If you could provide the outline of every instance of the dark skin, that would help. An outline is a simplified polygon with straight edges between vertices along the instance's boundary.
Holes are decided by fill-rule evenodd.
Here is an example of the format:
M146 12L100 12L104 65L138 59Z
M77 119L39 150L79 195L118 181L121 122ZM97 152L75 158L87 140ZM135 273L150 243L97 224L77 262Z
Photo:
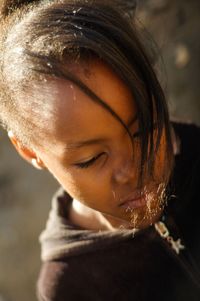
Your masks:
M123 199L138 190L138 185L140 153L138 134L138 123L135 117L137 113L131 93L119 77L115 75L109 67L100 61L92 61L87 66L87 73L82 65L77 65L74 70L82 81L97 95L112 108L129 128L133 138L133 148L129 135L123 126L106 110L94 102L76 86L63 80L50 81L45 83L52 98L55 109L54 118L48 121L50 126L43 128L44 138L40 146L35 146L34 150L22 147L19 141L14 136L10 137L17 150L23 158L43 168L47 168L69 194L76 200L71 209L71 220L85 228L96 229L112 229L121 227L128 228L144 228L157 221L162 212L158 191L161 183L166 182L166 174L165 157L166 151L165 134L162 135L160 146L157 154L155 163L154 180L145 172L144 178L145 204L139 208L128 210L120 206Z

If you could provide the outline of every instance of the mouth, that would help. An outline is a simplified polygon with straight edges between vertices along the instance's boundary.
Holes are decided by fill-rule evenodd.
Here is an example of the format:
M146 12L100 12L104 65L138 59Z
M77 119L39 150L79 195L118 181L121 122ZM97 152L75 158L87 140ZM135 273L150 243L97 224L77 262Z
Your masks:
M160 186L161 185L151 184L153 185L144 186L144 189L138 190L140 189L138 189L131 193L126 197L121 199L121 203L118 205L120 208L124 208L127 211L139 208L146 206L149 201L155 196L155 191L159 192Z
M123 202L119 204L119 207L126 209L127 211L143 207L147 204L147 199L144 193L140 193L136 192L137 193L134 193L122 201Z

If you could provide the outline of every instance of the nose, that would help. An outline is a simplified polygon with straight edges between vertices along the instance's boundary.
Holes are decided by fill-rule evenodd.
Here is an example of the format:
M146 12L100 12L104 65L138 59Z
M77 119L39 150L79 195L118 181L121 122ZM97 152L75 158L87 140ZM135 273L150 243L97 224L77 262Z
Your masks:
M129 182L133 181L136 176L136 171L134 167L133 159L130 160L130 159L125 162L124 162L117 168L115 170L113 174L113 179L115 183L120 184L125 184Z

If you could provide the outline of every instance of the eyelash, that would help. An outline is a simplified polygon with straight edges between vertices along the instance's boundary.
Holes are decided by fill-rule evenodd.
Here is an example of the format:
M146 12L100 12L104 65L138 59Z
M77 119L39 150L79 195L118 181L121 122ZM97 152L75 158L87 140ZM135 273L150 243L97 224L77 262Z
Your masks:
M91 160L81 163L74 164L77 165L75 166L82 169L87 168L93 164L94 164L94 163L100 156L104 154L105 153L101 153L99 154L91 159Z
M79 163L75 164L76 167L82 169L87 168L94 164L104 153L101 153L99 154L91 159L91 160L81 163ZM140 136L140 132L137 132L133 134L133 138L138 138Z

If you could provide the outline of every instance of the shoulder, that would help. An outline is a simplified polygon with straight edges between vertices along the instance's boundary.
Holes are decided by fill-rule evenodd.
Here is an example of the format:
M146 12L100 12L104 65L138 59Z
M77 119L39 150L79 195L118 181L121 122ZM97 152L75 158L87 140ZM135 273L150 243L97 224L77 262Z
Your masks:
M181 228L185 236L185 239L190 247L192 249L196 248L199 253L200 248L199 243L199 233L200 221L199 217L200 205L199 199L200 201L200 127L194 124L190 123L177 123L172 123L172 124L176 133L180 140L180 152L175 158L175 165L172 180L173 191L175 194L177 201L178 202L174 202L173 208L177 222ZM199 258L199 254L197 257Z
M191 123L171 122L178 140L180 144L180 149L179 153L175 157L175 163L173 175L172 179L175 187L175 190L182 194L186 190L190 190L192 185L192 191L198 191L198 184L200 177L200 127Z
M179 153L175 157L175 163L173 179L176 182L178 186L188 183L192 178L196 177L199 172L200 174L200 127L191 123L171 122L180 145Z
M182 157L187 155L192 156L198 157L199 156L200 146L200 127L194 123L172 122L172 125L174 129L176 134L180 140L181 144L181 155Z

